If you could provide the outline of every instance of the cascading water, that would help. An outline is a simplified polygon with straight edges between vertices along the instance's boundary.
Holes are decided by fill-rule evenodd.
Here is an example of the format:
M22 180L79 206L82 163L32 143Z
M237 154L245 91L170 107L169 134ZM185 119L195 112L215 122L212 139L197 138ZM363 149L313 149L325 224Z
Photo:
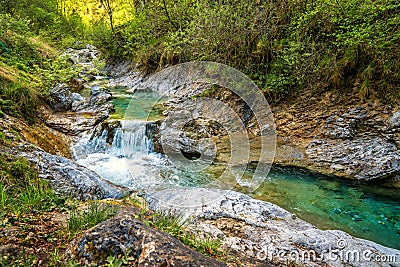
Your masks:
M308 174L304 174L287 171L273 171L269 174L269 178L253 195L254 197L280 205L310 222L322 228L329 229L341 229L356 236L372 240L391 247L400 248L400 209L398 191L381 188L377 189L370 186L362 186ZM203 186L220 175L224 168L220 163L212 164L210 169L204 172L191 173L180 170L169 164L167 158L154 152L149 129L152 123L144 121L149 113L145 107L153 107L155 99L159 97L151 92L135 92L136 97L130 120L108 121L106 125L100 125L90 133L84 136L73 147L74 156L79 163L95 171L105 179L117 184L129 187L137 190L162 188L174 186ZM121 111L116 117L123 118L130 99L121 98L115 100L116 109ZM250 170L244 176L253 174ZM159 112L153 116L158 116Z
M74 145L72 149L75 158L77 162L99 173L103 178L120 185L131 187L138 189L152 185L156 186L161 184L159 169L150 166L164 165L165 160L159 154L153 153L153 145L147 134L149 123L144 121L123 121L114 128L110 127L111 123L107 124L99 125L91 132L82 137L80 141Z
M147 123L140 121L122 121L123 127L115 129L114 136L109 153L114 156L132 158L136 155L147 155L153 151L152 143L149 139L147 135Z

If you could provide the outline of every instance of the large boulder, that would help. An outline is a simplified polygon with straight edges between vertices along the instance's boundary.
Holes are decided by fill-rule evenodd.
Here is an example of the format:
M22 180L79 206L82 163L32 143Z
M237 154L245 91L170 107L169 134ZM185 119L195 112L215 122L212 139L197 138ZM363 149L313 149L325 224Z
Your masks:
M104 88L97 87L87 98L78 93L68 93L68 110L72 112L64 113L56 113L50 112L44 109L42 111L42 118L47 126L58 131L71 136L77 136L84 132L93 129L98 124L108 118L110 113L114 109L113 104L109 101L112 99L112 95ZM53 99L53 106L64 106L66 109L66 106L60 102L56 102L56 99ZM56 98L60 101L61 101L61 98ZM56 110L60 111L63 109L58 109Z
M333 140L319 139L313 140L307 148L306 152L312 164L314 164L316 169L320 169L331 170L331 172L343 173L344 176L353 177L359 180L363 181L380 180L394 176L400 172L400 151L394 144L383 138L375 137L357 137L351 140Z
M400 251L382 246L373 242L353 237L343 231L333 230L321 230L274 204L254 199L241 193L224 190L197 188L173 188L149 193L144 196L149 203L149 207L157 211L178 213L186 222L186 226L191 232L209 239L221 239L222 247L234 254L238 260L242 262L244 266L271 266L275 264L281 266L397 266L400 259ZM391 262L378 262L374 260L391 255Z
M58 84L58 85L50 89L50 105L53 110L57 112L63 112L67 111L71 108L73 100L73 98L71 94L70 89L66 84Z
M82 200L112 198L122 198L124 194L130 191L126 188L117 186L103 179L96 173L83 166L80 165L69 159L63 157L50 154L33 145L21 144L14 153L19 156L23 156L35 166L39 173L39 177L48 180L53 189L59 194L63 196L76 198Z
M176 239L167 234L147 226L136 218L138 211L130 207L122 207L116 217L110 219L87 231L83 235L72 242L66 253L66 259L72 258L81 263L92 266L98 266L105 263L108 256L112 255L116 257L124 255L128 253L133 265L138 266L185 266L189 267L200 266L208 267L217 266L226 266L225 264L204 256L192 250Z

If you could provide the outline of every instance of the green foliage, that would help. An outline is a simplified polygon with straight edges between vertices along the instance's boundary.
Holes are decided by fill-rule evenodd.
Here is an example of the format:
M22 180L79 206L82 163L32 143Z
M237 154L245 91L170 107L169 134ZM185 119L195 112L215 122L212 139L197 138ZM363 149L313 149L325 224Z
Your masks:
M76 66L72 66L72 62L70 60L68 56L59 56L54 59L45 61L43 69L38 67L37 73L41 75L41 79L42 87L50 88L61 82L68 83L71 78L77 77L82 68Z
M147 71L153 71L167 65L194 60L207 60L221 62L237 68L250 76L266 93L279 100L304 88L312 89L315 93L328 89L350 91L354 89L364 98L373 93L381 97L399 93L400 74L399 42L400 28L399 1L347 0L334 1L326 0L308 1L304 0L276 1L210 1L166 0L164 1L146 1L144 5L137 8L135 17L126 23L115 28L115 34L111 34L105 25L101 27L101 33L94 38L95 43L110 57L124 57L139 63Z
M51 189L49 185L46 181L39 179L36 172L25 158L16 158L6 154L0 153L0 210L2 210L1 217L7 217L9 222L13 222L11 218L17 218L22 215L32 212L38 212L51 210L56 207L64 204L64 200L56 195Z
M40 64L42 58L36 46L32 43L31 39L33 36L30 32L29 21L25 19L17 19L8 14L0 14L0 41L11 51L7 53L2 49L0 53L1 57L1 62L8 65L8 66L12 66L19 70L27 72L32 68L34 64Z
M34 75L36 65L41 65L44 60L37 47L31 40L32 36L29 29L28 21L22 19L18 20L7 14L0 14L0 39L10 51L9 53L1 52L0 65L0 109L4 112L19 117L23 117L30 123L34 122L36 115L36 109L41 91L38 85L38 80Z
M323 88L353 89L358 90L361 97L367 97L372 93L384 95L390 95L399 91L400 78L399 71L400 15L397 11L400 7L399 2L394 0L386 1L363 1L357 0L335 1L320 0L306 5L299 13L295 14L288 28L287 38L288 42L286 48L282 51L281 58L294 57L295 65L292 72L298 77L301 83L316 90ZM283 69L290 69L290 64L284 64Z
M86 211L80 211L75 208L71 212L70 217L68 221L68 230L74 234L81 230L84 230L94 226L104 221L113 216L116 212L115 207L97 202L90 202Z
M106 261L105 266L109 267L113 267L130 266L135 265L136 258L130 256L132 250L131 248L127 250L125 254L119 257L118 257L111 255L107 257Z
M32 30L37 33L42 29L50 26L53 22L56 15L57 5L57 0L29 0L31 1L23 0L15 0L11 2L6 0L1 0L0 12L9 14L14 17L20 17L29 18Z
M8 49L8 53L5 49L0 50L0 114L6 113L18 117L23 118L29 123L34 123L37 117L37 108L40 103L48 98L49 88L60 82L67 82L72 77L78 74L80 68L72 68L72 63L65 57L57 57L55 52L41 37L35 36L31 33L32 25L30 21L26 19L11 16L10 14L0 14L0 42ZM55 28L48 28L49 32ZM68 39L68 37L63 38L59 39Z
M28 87L28 85L20 83L10 83L0 82L0 107L3 112L16 116L20 117L24 117L29 123L33 123L37 115L36 109L39 101L37 92L35 89Z

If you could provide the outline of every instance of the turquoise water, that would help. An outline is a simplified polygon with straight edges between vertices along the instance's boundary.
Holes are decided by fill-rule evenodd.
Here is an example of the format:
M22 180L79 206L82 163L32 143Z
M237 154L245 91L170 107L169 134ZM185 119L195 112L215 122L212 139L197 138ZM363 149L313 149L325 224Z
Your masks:
M295 169L282 169L274 168L268 175L262 185L250 195L255 198L273 203L295 214L304 220L322 229L342 230L354 236L376 242L385 246L400 249L400 190L375 186L343 180L339 180ZM222 164L215 164L198 173L180 171L173 182L178 185L191 187L204 186L218 178L225 168ZM250 180L253 172L249 171L244 174ZM241 191L240 187L236 189L237 191Z
M400 190L386 188L330 178L294 169L284 169L274 168L268 175L264 183L254 192L250 194L254 198L274 203L322 229L337 229L342 230L354 236L370 240L389 247L400 249ZM162 117L162 102L166 100L156 93L139 91L133 94L126 91L125 87L113 89L113 101L116 111L112 116L121 119L127 114L129 118L137 120L154 120ZM170 184L182 186L204 186L218 178L225 168L223 164L217 163L198 173L177 170L167 166L152 166L160 169L163 177ZM252 172L248 171L245 175L244 179L251 177Z
M156 92L141 91L137 91L133 93L127 91L126 87L115 87L110 90L113 96L112 102L114 105L115 111L110 118L117 119L122 119L125 117L126 119L147 120L151 121L156 120L162 118L162 114L163 108L162 103L167 99Z
M251 195L255 198L274 203L322 229L337 229L342 230L354 236L370 240L389 247L400 249L400 190L385 188L333 179L295 170L285 171L281 169L276 169L271 171L263 185Z

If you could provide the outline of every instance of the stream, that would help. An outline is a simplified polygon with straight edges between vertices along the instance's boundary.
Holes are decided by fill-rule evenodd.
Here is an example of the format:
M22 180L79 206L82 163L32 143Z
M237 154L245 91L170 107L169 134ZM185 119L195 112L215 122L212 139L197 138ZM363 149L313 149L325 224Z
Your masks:
M220 163L214 163L208 168L199 172L187 172L174 168L169 162L167 157L155 152L150 132L151 122L162 118L162 103L166 98L154 92L137 91L133 94L123 86L110 89L114 99L115 112L108 121L108 125L114 125L113 129L100 124L91 132L86 134L73 147L74 156L77 162L95 171L104 178L116 184L140 190L169 188L179 186L192 187L205 185L220 175L224 168ZM342 230L354 236L370 240L389 247L400 249L400 197L399 190L386 188L329 178L293 169L273 168L263 183L251 196L258 199L274 203L322 229L337 229ZM249 170L244 175L251 176L253 171ZM129 104L129 116L124 115ZM156 102L160 103L154 106Z

